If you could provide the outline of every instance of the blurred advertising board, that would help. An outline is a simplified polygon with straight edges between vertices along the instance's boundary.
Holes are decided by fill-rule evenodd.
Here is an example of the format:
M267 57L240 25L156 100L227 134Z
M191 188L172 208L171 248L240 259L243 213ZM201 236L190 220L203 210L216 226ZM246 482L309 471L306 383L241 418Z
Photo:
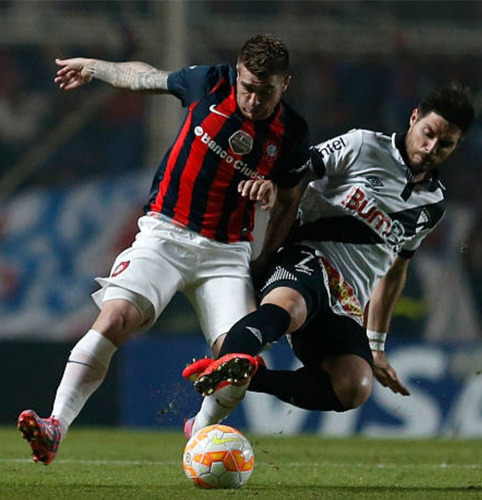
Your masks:
M312 432L328 437L341 437L357 434L368 437L419 438L436 436L455 437L482 437L482 343L461 343L449 344L413 342L398 342L390 340L387 355L392 365L412 393L407 397L396 395L376 382L371 398L360 408L343 413L307 411L295 408L271 396L249 392L241 405L227 418L226 423L259 434L293 434ZM121 353L119 380L120 424L135 427L182 428L185 419L195 414L201 401L191 384L180 377L183 367L195 357L210 355L200 334L192 337L140 338L128 344ZM281 341L263 354L268 367L275 369L294 369L299 366L286 342Z

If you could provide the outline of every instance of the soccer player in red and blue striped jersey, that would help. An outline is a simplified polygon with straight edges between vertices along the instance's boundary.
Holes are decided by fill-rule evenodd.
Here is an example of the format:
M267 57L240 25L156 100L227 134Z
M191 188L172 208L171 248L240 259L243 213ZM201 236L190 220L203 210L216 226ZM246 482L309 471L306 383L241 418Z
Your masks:
M172 147L163 160L155 177L147 210L161 213L215 241L230 242L249 240L253 221L253 203L248 198L240 199L236 191L241 180L252 179L272 179L280 188L290 188L298 183L300 160L305 155L306 127L304 121L285 104L279 100L279 94L288 83L288 77L281 78L277 75L270 81L259 84L243 63L238 63L237 70L226 64L215 66L194 66L169 75L168 86L175 95L179 97L187 108L187 113L180 131ZM242 98L246 101L245 106L237 104Z
M31 446L34 459L47 465L54 460L60 442L88 399L103 381L114 352L137 332L151 327L177 291L183 291L192 302L207 341L217 356L226 333L237 321L256 308L250 272L251 244L256 201L271 212L263 247L255 265L261 270L285 238L295 216L300 194L298 187L310 153L306 122L281 99L290 82L288 49L282 41L271 35L258 35L249 39L240 50L236 65L194 66L175 72L164 71L142 62L116 63L87 58L57 59L58 70L55 81L62 90L74 90L96 78L117 88L173 95L180 99L187 111L179 132L156 172L144 215L138 221L139 231L133 244L118 256L108 277L97 279L102 288L93 295L101 310L92 327L73 348L55 398L51 417L42 420L32 409L21 412L17 426Z

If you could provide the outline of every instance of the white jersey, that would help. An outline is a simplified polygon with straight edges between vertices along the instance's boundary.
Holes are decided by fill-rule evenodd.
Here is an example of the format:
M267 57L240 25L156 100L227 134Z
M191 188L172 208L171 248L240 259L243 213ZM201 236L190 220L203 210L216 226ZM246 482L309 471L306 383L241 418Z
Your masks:
M323 177L310 183L300 204L300 227L296 239L317 250L323 262L331 297L333 310L338 313L353 316L360 321L374 285L379 278L385 275L397 254L407 258L411 256L423 240L442 218L445 210L443 187L435 175L428 181L414 183L412 174L403 159L404 143L403 136L388 136L371 131L357 129L312 148L311 167L316 174Z

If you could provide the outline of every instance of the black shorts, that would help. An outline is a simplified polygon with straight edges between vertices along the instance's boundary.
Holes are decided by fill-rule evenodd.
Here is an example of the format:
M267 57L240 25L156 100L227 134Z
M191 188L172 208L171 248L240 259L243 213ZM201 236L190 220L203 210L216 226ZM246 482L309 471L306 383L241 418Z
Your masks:
M312 248L301 245L291 245L278 252L272 267L268 273L266 281L260 292L261 299L274 289L280 287L288 287L297 291L304 297L308 312L307 320L301 328L291 334L292 347L295 354L306 366L318 366L325 357L334 355L355 354L366 360L373 368L373 359L364 327L348 316L335 314L330 307L330 299L325 281L325 275L321 260Z

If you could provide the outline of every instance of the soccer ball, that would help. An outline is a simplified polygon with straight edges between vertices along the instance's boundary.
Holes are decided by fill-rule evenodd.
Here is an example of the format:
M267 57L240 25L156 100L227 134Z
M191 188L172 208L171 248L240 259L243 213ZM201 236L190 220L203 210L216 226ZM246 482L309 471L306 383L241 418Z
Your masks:
M193 435L186 444L183 455L183 468L186 476L198 486L205 488L239 488L248 481L253 471L254 463L254 456L251 444L239 431L232 427L218 424L205 427Z

